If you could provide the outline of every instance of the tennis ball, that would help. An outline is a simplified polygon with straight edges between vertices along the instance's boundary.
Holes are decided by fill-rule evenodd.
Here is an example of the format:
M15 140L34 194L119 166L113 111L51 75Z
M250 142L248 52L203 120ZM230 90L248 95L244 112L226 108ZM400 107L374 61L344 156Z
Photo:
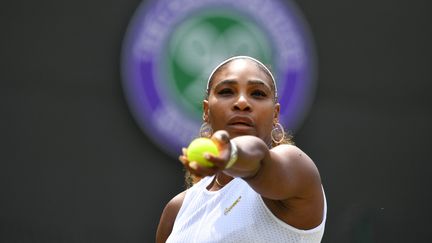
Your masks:
M190 144L187 149L187 155L188 159L190 162L195 161L199 164L206 167L210 167L214 166L213 163L204 158L204 154L207 153L218 156L219 155L219 151L216 145L211 139L207 138L198 138L193 140Z

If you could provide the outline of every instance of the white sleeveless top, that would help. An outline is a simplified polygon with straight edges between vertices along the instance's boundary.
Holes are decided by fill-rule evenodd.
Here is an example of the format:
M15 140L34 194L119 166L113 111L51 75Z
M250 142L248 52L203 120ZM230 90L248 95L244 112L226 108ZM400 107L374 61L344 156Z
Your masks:
M259 194L254 191L246 182L239 178L235 178L221 189L217 191L209 191L205 188L212 182L213 177L206 177L187 190L183 203L179 211L174 224L172 232L167 241L168 242L185 242L189 243L222 242L244 243L259 242L267 243L272 242L320 242L323 236L326 217L327 207L325 197L324 201L323 222L318 226L309 230L300 230L289 225L276 217L267 207Z

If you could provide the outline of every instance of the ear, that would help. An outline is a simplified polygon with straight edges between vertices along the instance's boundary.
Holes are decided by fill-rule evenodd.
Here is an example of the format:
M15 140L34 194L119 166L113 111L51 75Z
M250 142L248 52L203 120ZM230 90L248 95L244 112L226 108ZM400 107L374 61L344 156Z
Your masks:
M274 107L274 111L273 124L275 124L279 122L280 108L280 103L276 103Z
M204 122L208 122L209 118L208 116L209 114L209 109L208 100L203 100L203 120Z

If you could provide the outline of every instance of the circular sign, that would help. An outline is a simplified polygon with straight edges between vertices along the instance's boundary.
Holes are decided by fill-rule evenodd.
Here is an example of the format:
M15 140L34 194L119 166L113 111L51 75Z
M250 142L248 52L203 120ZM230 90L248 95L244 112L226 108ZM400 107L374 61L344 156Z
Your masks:
M281 105L280 122L289 130L294 131L301 123L311 103L315 85L315 57L310 34L299 10L290 2L251 0L228 1L224 0L186 0L180 1L161 0L141 5L135 13L125 36L122 57L123 88L132 113L138 124L149 137L166 152L177 157L180 152L193 138L197 137L202 120L202 102L205 96L206 82L213 68L222 61L235 55L246 55L256 58L265 64L272 70L277 82L279 101Z

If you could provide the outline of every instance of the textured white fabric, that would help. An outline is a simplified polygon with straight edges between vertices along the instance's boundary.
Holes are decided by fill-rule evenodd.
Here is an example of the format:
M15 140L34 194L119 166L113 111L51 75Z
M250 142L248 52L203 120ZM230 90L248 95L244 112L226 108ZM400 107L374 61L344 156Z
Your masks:
M187 191L181 208L176 218L172 232L167 241L168 242L189 242L193 243L218 242L233 242L237 243L244 242L250 243L253 242L285 242L320 242L323 236L326 217L327 205L324 205L323 220L321 224L314 229L306 230L300 230L289 225L274 216L264 203L260 195L255 192L243 179L236 178L218 191L208 191L206 188L214 177L206 177L189 189Z

